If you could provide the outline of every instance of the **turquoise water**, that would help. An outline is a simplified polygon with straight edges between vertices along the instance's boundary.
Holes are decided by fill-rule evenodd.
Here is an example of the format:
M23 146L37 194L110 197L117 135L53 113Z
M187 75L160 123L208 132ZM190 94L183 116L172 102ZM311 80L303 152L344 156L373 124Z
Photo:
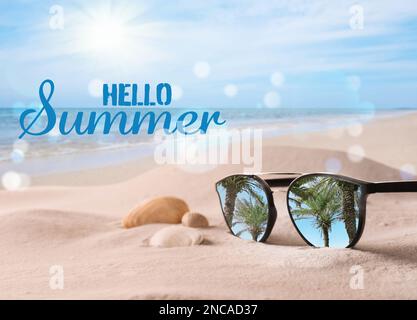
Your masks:
M107 136L100 134L78 136L74 134L67 136L63 136L52 134L40 137L25 136L25 140L37 147L29 149L28 156L38 156L48 154L70 153L80 151L87 149L91 150L96 149L126 147L140 143L148 142L152 141L153 137L145 133L135 135L119 136L116 124L111 133ZM298 123L303 120L313 119L318 117L323 119L332 117L345 115L351 117L356 115L362 117L368 116L373 117L372 110L355 111L343 109L304 109L294 108L269 109L263 108L243 109L226 108L222 109L215 109L221 111L222 118L226 121L228 127L245 126L249 126L253 124L263 124L267 123L272 125L276 123L279 130L279 123L294 121ZM0 137L0 160L6 160L10 152L10 148L16 140L21 132L19 125L19 117L24 109L4 108L0 108L0 126L2 133ZM91 111L109 111L113 114L121 110L108 108L92 109L86 108L84 109L69 109L71 115L75 116L77 112L82 110L87 113ZM122 110L128 113L128 121L133 120L134 112L139 110L126 108ZM191 109L174 109L167 109L174 116ZM141 112L155 111L157 114L164 110L141 108ZM61 109L56 109L58 118L64 110ZM47 120L41 119L40 125Z
M280 135L291 133L322 130L327 128L345 125L350 122L366 122L377 116L403 114L406 110L398 109L386 110L377 113L371 109L366 110L310 108L306 109L294 108L278 108L274 109L260 108L244 109L228 108L210 110L221 112L222 117L226 122L228 128L243 127L260 127L268 128L268 135ZM121 136L118 132L116 122L115 129L106 136L99 133L92 135L81 135L71 134L67 136L53 134L39 137L33 136L25 136L24 140L27 147L24 152L24 160L36 160L65 155L62 159L66 159L68 155L85 154L94 154L97 159L85 158L79 161L84 163L100 161L104 165L120 159L122 153L124 158L135 157L142 155L150 154L154 140L154 136L143 133L136 135ZM21 131L19 125L19 117L24 109L10 108L0 108L0 128L2 133L0 137L0 163L23 163L22 155L13 152L15 144ZM124 108L129 118L133 119L134 113L138 111L144 112L151 111L157 112L170 111L173 117L190 109L135 109ZM120 111L120 109L103 108L85 108L83 109L56 109L57 117L64 111L70 111L70 115L75 116L78 111L109 111L113 113ZM106 157L100 156L98 151L106 151ZM107 152L118 150L116 156ZM207 109L193 109L199 112L207 111Z

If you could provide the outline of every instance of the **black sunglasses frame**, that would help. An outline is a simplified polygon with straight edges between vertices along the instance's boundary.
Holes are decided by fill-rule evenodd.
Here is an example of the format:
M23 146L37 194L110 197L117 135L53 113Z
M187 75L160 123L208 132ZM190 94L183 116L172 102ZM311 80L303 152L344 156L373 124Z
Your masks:
M267 227L262 238L257 242L265 242L270 235L277 219L277 212L274 201L272 188L283 187L287 187L286 200L288 214L297 232L304 241L310 246L315 247L312 243L307 240L299 230L291 214L289 202L289 196L291 188L298 180L311 176L323 176L332 177L340 181L349 182L358 186L361 190L362 197L359 206L359 214L358 229L355 237L352 241L346 248L351 248L357 244L361 237L365 228L367 199L369 194L380 193L392 193L417 192L417 181L404 181L382 182L369 182L341 175L323 172L301 174L303 173L262 173L258 175L250 174L236 174L227 176L216 183L216 190L221 204L221 196L218 190L218 185L225 179L236 176L243 176L251 178L260 183L267 197L269 210L268 215ZM260 178L264 175L280 176L276 178ZM227 222L226 224L233 235L233 231ZM222 212L226 222L226 217L222 206Z
M287 209L291 220L295 228L302 239L310 246L315 247L314 245L307 240L299 229L291 213L290 202L290 192L292 185L301 179L312 176L323 176L330 177L343 181L351 183L361 188L361 192L362 194L359 205L359 215L358 228L354 239L350 242L346 248L350 248L356 245L360 239L363 233L365 227L366 215L366 208L367 198L369 194L368 185L366 182L358 180L353 178L327 173L312 173L310 174L305 174L293 180L288 187L286 198Z
M262 188L266 195L268 203L268 216L267 227L262 238L257 242L265 242L269 236L275 224L277 217L277 211L274 202L273 196L273 192L267 182L259 176L255 175L235 174L236 175L231 175L224 178L216 183L216 192L218 195L221 204L221 197L217 187L222 181L228 178L233 177L242 176L251 178L258 182ZM233 235L235 235L233 231L227 222L226 224ZM223 208L222 207L223 218L227 221Z

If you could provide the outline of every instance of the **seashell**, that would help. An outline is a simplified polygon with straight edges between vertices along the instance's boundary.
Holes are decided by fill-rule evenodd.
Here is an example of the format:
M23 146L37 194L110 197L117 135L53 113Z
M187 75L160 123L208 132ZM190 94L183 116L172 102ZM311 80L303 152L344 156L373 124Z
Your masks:
M209 226L209 222L205 216L199 213L195 212L187 212L182 218L182 224L185 226L195 228L205 228Z
M174 197L169 197L165 196L152 199L140 205L131 211L122 221L123 227L130 228L146 224L157 223L169 223L174 224L181 223L181 219L184 214L190 210L186 202L181 199Z
M162 229L155 233L149 240L149 245L155 247L181 247L198 245L202 243L204 239L203 235L198 231L194 229L189 228L182 226L170 226Z

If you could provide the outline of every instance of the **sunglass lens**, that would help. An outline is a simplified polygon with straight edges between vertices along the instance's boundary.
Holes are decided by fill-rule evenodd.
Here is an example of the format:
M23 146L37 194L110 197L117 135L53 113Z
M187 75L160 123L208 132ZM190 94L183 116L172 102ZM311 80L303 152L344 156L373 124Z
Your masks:
M364 197L364 193L360 185L343 179L338 177L326 175L308 175L295 180L288 191L288 200L287 198L289 212L294 223L300 234L311 244L317 247L348 247L357 237Z
M216 187L218 192L224 216L227 224L234 235L243 239L249 240L260 241L264 236L268 225L269 215L269 207L267 194L264 187L261 182L251 176L238 175L228 177L217 183Z

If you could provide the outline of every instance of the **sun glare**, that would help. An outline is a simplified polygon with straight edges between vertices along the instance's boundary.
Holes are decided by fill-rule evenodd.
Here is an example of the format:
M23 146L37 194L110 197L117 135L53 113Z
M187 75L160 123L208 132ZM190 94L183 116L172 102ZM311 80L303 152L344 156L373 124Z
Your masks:
M157 55L155 50L149 45L148 40L158 36L160 31L160 26L154 23L146 22L139 18L144 12L143 8L129 3L129 5L117 6L104 5L100 7L85 7L76 17L73 21L74 28L73 32L75 40L72 47L72 51L84 55L86 59L92 60L96 66L111 67L129 68L149 62L149 59L154 59Z
M85 31L85 47L90 51L100 54L107 54L116 53L125 48L128 42L127 40L129 36L128 28L124 25L123 21L117 19L113 17L101 17L90 22L92 23L86 26Z

